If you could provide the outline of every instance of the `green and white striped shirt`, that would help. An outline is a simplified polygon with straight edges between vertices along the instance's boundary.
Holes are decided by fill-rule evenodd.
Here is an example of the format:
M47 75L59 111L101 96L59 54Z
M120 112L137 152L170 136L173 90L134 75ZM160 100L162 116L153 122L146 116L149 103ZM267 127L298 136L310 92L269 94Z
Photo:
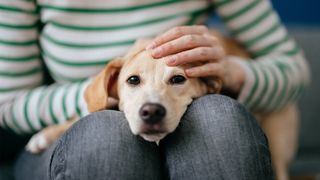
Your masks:
M75 115L83 116L88 112L83 97L83 92L88 82L88 77L94 76L105 66L107 62L115 57L124 55L137 38L148 37L153 37L175 26L184 25L200 24L206 21L209 11L214 9L223 20L231 35L243 45L254 56L253 61L240 61L246 71L246 80L238 100L254 111L273 111L279 109L289 102L296 100L308 82L309 74L307 64L300 49L281 24L278 17L267 0L173 0L124 0L118 1L102 0L0 0L0 126L20 134L33 133L48 125L61 123ZM45 78L44 69L48 69L55 82L54 84L47 86L43 84ZM240 57L227 57L238 61Z

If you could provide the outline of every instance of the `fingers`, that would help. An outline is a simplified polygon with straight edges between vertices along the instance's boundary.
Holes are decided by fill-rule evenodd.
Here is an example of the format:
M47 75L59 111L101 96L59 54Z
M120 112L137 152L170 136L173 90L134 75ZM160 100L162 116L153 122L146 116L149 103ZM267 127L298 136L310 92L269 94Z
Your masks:
M223 48L218 41L216 37L210 34L208 29L204 26L181 26L172 29L157 37L145 48L151 50L152 56L157 59L161 58L170 66L174 66L192 63L199 65L186 70L186 75L192 77L198 77L211 76L222 77L224 72L224 67L221 65L225 56L225 52ZM204 63L197 63L202 62Z
M208 63L203 65L190 68L185 70L187 76L190 77L202 77L209 76L222 77L224 72L221 63Z
M207 33L209 32L207 28L204 26L181 26L171 29L163 34L162 34L154 39L153 42L148 45L146 49L152 49L157 47L165 43L186 35L191 34L202 34Z
M165 43L152 50L152 56L155 58L160 58L169 55L179 53L179 52L198 47L209 47L218 44L217 40L212 36L194 35L190 35L190 34L178 38L174 40Z
M200 47L181 52L173 55L168 56L162 59L167 63L168 66L174 66L181 65L194 62L205 61L217 62L223 59L225 53L222 47L218 46L214 47Z

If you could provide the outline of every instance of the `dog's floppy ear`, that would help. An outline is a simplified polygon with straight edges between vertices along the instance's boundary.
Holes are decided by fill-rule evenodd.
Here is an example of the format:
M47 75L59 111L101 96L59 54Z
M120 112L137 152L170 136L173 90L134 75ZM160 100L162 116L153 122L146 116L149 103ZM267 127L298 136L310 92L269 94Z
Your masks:
M118 99L117 86L117 79L123 64L123 60L119 58L114 60L113 60L98 74L88 86L85 91L84 95L86 103L87 103L88 109L90 112L94 112L106 109L108 105L108 99L113 98Z
M217 94L221 92L222 86L222 80L220 78L212 77L201 77L203 78L199 78L205 83L207 91L207 94L211 94L213 93Z

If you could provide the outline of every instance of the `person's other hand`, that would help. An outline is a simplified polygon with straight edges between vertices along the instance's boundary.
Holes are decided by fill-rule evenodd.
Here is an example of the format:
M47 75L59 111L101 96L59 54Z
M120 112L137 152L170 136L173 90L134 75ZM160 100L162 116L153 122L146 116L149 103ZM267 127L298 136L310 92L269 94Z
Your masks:
M147 47L146 49L151 49L151 55L156 59L161 59L165 61L168 66L176 66L189 63L196 64L198 65L185 70L186 75L189 77L206 77L211 76L221 78L224 84L224 87L236 92L239 92L245 79L245 75L243 70L238 63L224 59L226 55L224 49L215 36L210 33L207 27L203 26L180 26L171 29L155 38Z

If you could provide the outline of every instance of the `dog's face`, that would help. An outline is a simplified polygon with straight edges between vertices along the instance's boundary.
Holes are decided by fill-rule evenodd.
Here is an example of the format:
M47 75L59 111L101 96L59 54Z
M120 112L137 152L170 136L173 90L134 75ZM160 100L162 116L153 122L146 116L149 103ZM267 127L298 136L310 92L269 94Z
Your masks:
M163 60L156 60L151 57L150 53L146 51L142 51L127 62L123 67L119 76L118 82L119 108L124 112L133 133L141 135L145 139L149 141L156 141L161 139L170 132L174 131L187 107L191 102L193 98L198 97L206 93L206 86L197 79L193 78L189 78L185 75L183 67L168 67Z
M119 100L119 109L124 112L130 126L132 133L141 136L148 141L158 141L163 138L169 133L173 132L178 125L182 116L193 99L208 93L214 93L218 92L221 86L221 81L213 78L210 79L188 78L185 74L184 70L188 65L173 67L167 66L163 60L159 60L153 59L149 52L144 49L146 42L136 42L136 44L126 57L115 60L108 65L105 69L88 87L85 94L88 107L91 112L101 110L106 108L108 103L107 100L109 96Z

